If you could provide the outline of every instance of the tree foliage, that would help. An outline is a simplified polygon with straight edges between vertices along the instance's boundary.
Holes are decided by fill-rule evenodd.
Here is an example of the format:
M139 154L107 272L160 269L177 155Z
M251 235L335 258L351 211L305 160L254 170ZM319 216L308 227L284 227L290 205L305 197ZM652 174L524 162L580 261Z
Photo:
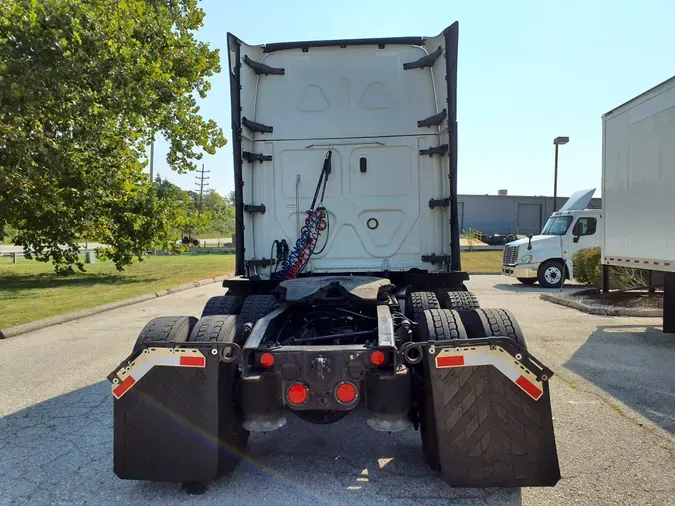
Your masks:
M164 197L143 171L147 164L146 150L155 135L162 135L170 146L166 161L179 173L194 170L203 152L212 154L226 142L217 124L201 117L196 96L204 98L210 86L207 78L220 71L219 52L196 40L194 33L202 26L204 14L196 0L3 0L0 4L0 229L11 225L16 231L15 242L38 260L55 262L57 272L70 273L74 265L84 268L78 259L78 241L84 237L110 245L105 254L121 269L150 248L165 245L174 239L172 231L188 218L183 207Z

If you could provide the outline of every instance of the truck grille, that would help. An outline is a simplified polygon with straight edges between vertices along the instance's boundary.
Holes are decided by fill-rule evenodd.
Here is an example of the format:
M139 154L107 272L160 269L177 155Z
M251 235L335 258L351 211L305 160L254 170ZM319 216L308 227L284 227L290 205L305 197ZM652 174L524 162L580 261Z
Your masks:
M504 249L503 256L503 265L516 265L517 261L518 253L518 246L510 246L506 245Z

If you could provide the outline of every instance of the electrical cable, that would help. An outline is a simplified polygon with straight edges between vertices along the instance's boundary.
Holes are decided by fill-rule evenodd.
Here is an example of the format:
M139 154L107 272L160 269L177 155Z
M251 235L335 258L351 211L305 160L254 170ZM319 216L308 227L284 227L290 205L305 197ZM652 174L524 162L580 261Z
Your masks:
M326 241L319 252L324 252L328 239L328 212L323 205L328 179L331 169L332 150L330 148L325 158L310 208L307 212L305 223L300 232L300 236L297 240L293 249L283 261L283 267L274 270L273 274L270 266L270 275L277 279L292 279L299 275L308 264L311 257L315 252L322 232L326 230ZM277 256L277 268L280 261L279 250ZM319 205L315 208L317 200Z

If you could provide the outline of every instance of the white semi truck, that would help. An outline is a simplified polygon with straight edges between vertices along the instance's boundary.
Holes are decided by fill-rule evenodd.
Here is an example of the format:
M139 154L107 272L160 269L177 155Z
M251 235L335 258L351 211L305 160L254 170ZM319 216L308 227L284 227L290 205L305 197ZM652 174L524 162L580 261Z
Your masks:
M605 114L603 118L603 171L602 183L604 218L604 239L602 245L603 277L603 290L608 291L608 269L612 266L626 266L664 273L664 332L675 333L675 87L675 76Z
M464 284L469 275L461 271L457 203L457 150L456 85L458 29L456 22L437 36L286 42L251 46L228 33L228 72L230 79L236 213L236 276L224 281L224 293L208 301L198 322L193 316L168 316L149 321L128 358L110 375L115 409L115 471L120 478L198 483L210 481L223 471L232 470L245 453L249 433L282 430L290 416L315 424L334 423L360 408L370 413L363 429L390 432L419 428L422 449L429 465L453 486L553 486L560 478L550 403L549 382L552 371L530 355L514 315L503 309L483 309Z
M545 288L559 287L566 280L574 277L572 260L573 254L582 249L600 246L602 238L602 227L603 215L601 209L587 209L595 189L579 191L573 194L559 211L553 213L546 223L540 234L508 243L504 248L502 270L503 275L514 277L524 284L533 284L538 281Z

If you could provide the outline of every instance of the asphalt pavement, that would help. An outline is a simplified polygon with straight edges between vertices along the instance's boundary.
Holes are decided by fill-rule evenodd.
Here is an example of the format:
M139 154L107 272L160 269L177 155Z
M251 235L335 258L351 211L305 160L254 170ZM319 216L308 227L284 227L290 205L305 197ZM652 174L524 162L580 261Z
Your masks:
M556 372L551 384L555 431L563 477L556 487L537 489L452 489L427 467L421 452L420 436L412 429L392 435L374 432L367 427L365 413L357 412L332 425L315 426L288 416L288 425L277 432L251 435L247 457L232 474L217 479L203 496L188 496L175 485L121 481L112 472L112 398L106 376L129 352L141 328L151 317L178 314L199 314L207 298L223 292L219 285L205 286L0 341L0 504L293 504L297 506L319 504L445 505L450 504L510 505L611 504L665 505L675 503L675 335L662 335L659 319L592 316L539 300L539 286L524 287L502 276L474 276L470 283L484 307L502 307L513 310L524 331L531 352Z

